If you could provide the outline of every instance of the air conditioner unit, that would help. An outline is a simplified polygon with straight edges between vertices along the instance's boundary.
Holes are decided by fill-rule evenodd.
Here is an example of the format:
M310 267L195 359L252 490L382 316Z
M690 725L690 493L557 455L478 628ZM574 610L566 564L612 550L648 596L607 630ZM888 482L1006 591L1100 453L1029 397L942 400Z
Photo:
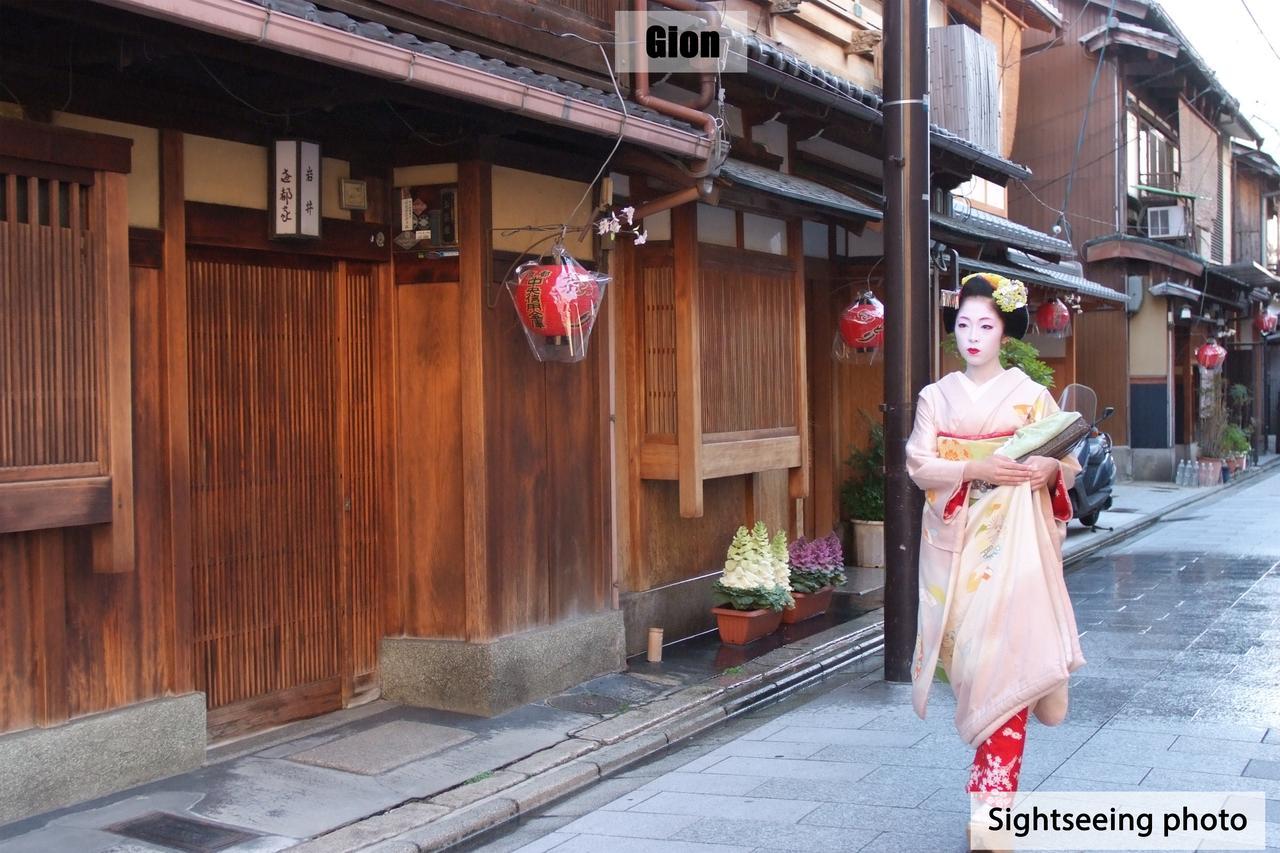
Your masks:
M1155 239L1168 239L1181 238L1187 236L1186 209L1180 205L1150 207L1146 209L1146 225L1148 237Z

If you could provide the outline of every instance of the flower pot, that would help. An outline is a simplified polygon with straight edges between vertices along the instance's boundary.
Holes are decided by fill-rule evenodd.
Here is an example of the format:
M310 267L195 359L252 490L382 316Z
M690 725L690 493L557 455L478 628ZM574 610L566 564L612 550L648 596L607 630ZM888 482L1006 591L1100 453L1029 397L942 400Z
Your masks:
M1233 455L1226 458L1226 462L1228 470L1233 475L1241 469L1241 458L1235 455Z
M812 593L794 592L795 605L782 611L782 616L781 620L783 624L792 624L812 618L825 612L829 605L835 588L829 585Z
M863 567L881 568L885 565L884 542L884 521L867 521L854 519L853 523L855 539L856 565Z
M1224 466L1224 460L1220 458L1208 457L1198 457L1198 461L1202 464L1207 463L1211 466L1213 471L1218 473L1214 480L1210 485L1215 485L1223 481L1221 470Z
M727 644L744 645L771 633L779 627L783 613L764 609L741 611L730 608L715 607L711 610L716 616L722 642Z

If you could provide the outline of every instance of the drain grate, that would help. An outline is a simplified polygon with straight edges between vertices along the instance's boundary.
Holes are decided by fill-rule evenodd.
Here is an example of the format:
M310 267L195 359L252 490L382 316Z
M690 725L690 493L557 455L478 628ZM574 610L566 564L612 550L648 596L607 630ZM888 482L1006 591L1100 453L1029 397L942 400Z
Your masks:
M186 853L215 853L237 844L257 838L258 834L240 829L164 812L153 812L137 818L106 827L106 831L138 840L171 848Z
M626 703L614 698L592 693L569 693L553 697L547 700L547 704L558 709L577 713L595 715L605 715L617 713L625 707Z

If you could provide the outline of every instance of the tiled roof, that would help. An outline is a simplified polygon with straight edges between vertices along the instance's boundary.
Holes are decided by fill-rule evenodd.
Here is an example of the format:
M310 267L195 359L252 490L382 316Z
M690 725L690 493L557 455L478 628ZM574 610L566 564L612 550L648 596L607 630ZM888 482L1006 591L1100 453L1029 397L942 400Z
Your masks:
M492 58L486 58L472 51L456 49L439 41L424 41L409 33L393 30L379 23L359 20L341 12L325 10L308 0L247 0L261 7L318 23L425 55L489 73L619 112L623 110L622 100L615 94ZM628 115L679 129L699 132L692 126L628 100L624 107Z
M721 168L721 176L750 187L794 200L871 220L880 220L884 217L881 211L842 193L805 178L786 174L739 160L728 159Z
M1036 267L1026 266L1012 266L989 261L962 257L959 262L961 267L977 272L994 272L1007 277L1054 289L1100 300L1117 303L1126 303L1128 296L1074 274L1069 268L1062 268L1058 265L1045 263Z
M1009 250L1008 255L1011 261L1020 267L1042 274L1071 287L1079 294L1102 300L1123 303L1128 303L1128 295L1100 283L1087 279L1078 263L1051 263L1016 250Z
M882 99L879 94L818 66L785 49L752 35L745 35L744 40L748 59L814 87L821 93L841 98L849 105L856 105L855 113L878 124L884 120L880 111ZM1015 178L1026 179L1032 175L1029 169L972 143L936 124L930 124L930 132L932 145L970 161L981 162L1001 173Z
M935 213L931 215L932 226L942 231L984 241L995 241L1040 254L1046 254L1059 257L1075 255L1070 243L1036 230L971 207L949 215Z

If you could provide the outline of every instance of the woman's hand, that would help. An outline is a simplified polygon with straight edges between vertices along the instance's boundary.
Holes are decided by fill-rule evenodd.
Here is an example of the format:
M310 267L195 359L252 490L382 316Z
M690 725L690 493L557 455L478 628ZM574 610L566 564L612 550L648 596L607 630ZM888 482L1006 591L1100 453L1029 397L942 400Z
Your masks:
M997 485L1017 485L1032 481L1033 469L1030 465L1021 463L1004 456L994 454L980 461L969 461L965 463L963 476L966 481L978 480Z
M1033 489L1038 489L1046 486L1054 482L1060 472L1060 465L1057 459L1040 456L1032 456L1027 459L1025 464L1033 470L1030 482Z

